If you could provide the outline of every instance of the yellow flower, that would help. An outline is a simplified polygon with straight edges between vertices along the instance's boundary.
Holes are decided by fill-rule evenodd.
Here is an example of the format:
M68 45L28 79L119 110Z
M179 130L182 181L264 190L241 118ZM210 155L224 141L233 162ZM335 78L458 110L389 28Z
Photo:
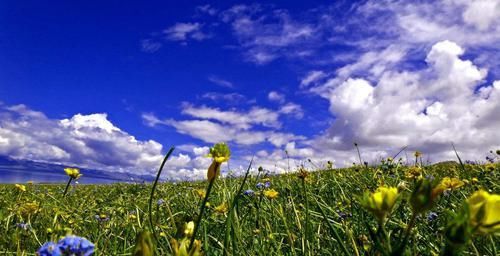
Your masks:
M478 178L474 177L470 180L472 180L472 183L478 183L479 182Z
M194 231L195 225L193 221L191 221L185 224L184 235L187 237L191 237L193 235Z
M227 162L229 159L231 154L230 151L229 147L224 143L217 143L211 148L210 149L209 157L213 158L214 161L220 164L220 163Z
M219 175L220 171L220 167L223 162L227 162L229 159L231 154L228 146L224 143L216 143L211 149L210 147L210 152L207 157L211 157L213 160L207 171L207 179L210 181L214 180Z
M19 212L24 216L32 215L39 211L39 204L36 202L29 202L31 203L26 203L20 206L22 207L19 208Z
M26 187L23 185L19 184L15 184L15 187L20 191L25 192L26 191Z
M228 211L228 207L226 203L221 203L221 204L215 207L214 210L216 212L220 214L223 214L227 212Z
M206 191L203 189L198 189L194 190L195 193L198 197L203 198L206 196Z
M398 189L395 187L390 187L380 186L376 191L372 193L366 192L361 203L364 207L375 215L379 220L379 221L383 221L387 215L391 212L395 204L398 197Z
M461 179L455 178L446 177L434 188L432 193L434 197L435 197L440 194L444 191L447 190L451 190L456 189L464 185L465 184L464 181L460 180Z
M460 179L454 177L454 178L445 177L441 182L441 186L445 187L447 189L456 189L464 185L464 181L463 183Z
M416 166L412 166L406 171L406 175L405 176L409 179L415 179L421 177L422 173L422 169L421 168Z
M266 190L263 192L264 196L268 198L269 199L274 199L278 197L279 193L278 191L277 193L277 191L273 189L268 189L270 190Z
M468 198L467 202L469 206L469 210L471 223L473 227L477 227L480 233L494 233L500 231L500 195L494 194L490 194L484 190L480 190L475 192L472 196Z
M77 168L65 168L64 170L67 176L72 177L70 178L76 179L80 178L82 175L81 173L80 175L80 170Z

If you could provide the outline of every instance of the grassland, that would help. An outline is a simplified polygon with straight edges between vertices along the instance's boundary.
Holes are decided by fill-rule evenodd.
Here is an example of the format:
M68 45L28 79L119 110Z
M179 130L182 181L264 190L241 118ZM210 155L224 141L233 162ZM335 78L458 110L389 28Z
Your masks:
M452 189L448 189L436 199L431 209L425 210L416 215L414 228L409 232L408 245L402 254L409 255L443 255L447 228L453 219L453 214L461 212L465 201L473 192L482 189L492 194L500 194L500 163L486 165L450 163L418 167L404 166L392 161L385 161L378 166L369 167L357 165L350 168L317 170L302 168L300 172L277 176L266 176L264 170L257 175L250 175L243 186L243 193L236 197L243 180L239 178L216 179L196 238L200 240L203 255L382 255L379 242L374 241L381 227L372 213L360 205L365 191L374 191L381 185L397 187L399 192L395 207L382 225L387 239L381 246L396 246L404 239L413 211L409 201L419 179L439 181L446 177L458 178L463 184ZM0 255L34 255L38 248L47 241L55 241L68 233L84 237L95 243L95 255L133 255L137 234L143 230L151 230L148 207L152 184L71 185L67 195L63 197L65 184L51 185L25 184L25 191L13 185L0 185ZM161 183L155 188L151 218L158 241L156 245L156 255L171 255L171 238L181 239L185 223L197 219L207 182L181 182L177 183ZM500 241L498 230L487 234L477 234L460 249L464 255L499 255ZM274 195L265 192L273 189L280 194ZM234 198L237 198L233 212L231 206Z

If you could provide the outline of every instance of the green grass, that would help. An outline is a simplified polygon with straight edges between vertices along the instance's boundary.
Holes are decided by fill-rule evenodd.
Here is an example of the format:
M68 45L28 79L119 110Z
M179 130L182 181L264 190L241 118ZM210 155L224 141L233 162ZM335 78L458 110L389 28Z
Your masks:
M259 194L252 197L244 195L234 202L234 211L219 213L214 210L216 206L225 203L230 207L243 179L217 179L208 200L210 206L205 210L197 236L201 242L204 255L303 255L343 255L346 250L349 255L377 255L368 229L376 228L377 223L372 214L364 210L359 202L365 190L373 191L382 183L391 186L398 186L403 181L407 181L407 188L402 190L399 200L385 227L391 234L390 239L395 244L400 241L410 219L411 209L407 201L414 186L413 182L404 176L408 168L396 165L365 168L357 167L341 169L310 171L304 184L296 174L269 177L272 188L280 193L276 199L269 199ZM0 255L33 255L43 242L57 240L69 232L86 238L96 244L96 255L132 255L137 234L143 230L150 230L148 205L152 184L79 185L71 188L63 198L64 185L27 185L27 192L21 192L12 185L0 185ZM437 181L444 177L456 177L469 182L464 186L440 197L432 210L438 214L437 220L427 221L428 212L418 217L415 228L411 232L407 255L439 255L444 245L444 229L451 218L450 212L459 212L465 199L475 191L481 188L491 193L500 194L500 164L490 165L465 165L464 169L459 165L451 163L423 167L425 176L432 175ZM186 222L196 220L202 199L195 193L195 189L205 189L208 182L182 182L178 183L159 183L155 190L151 215L159 243L156 247L157 255L170 255L170 239L177 236ZM500 248L500 237L493 235L476 236L464 248L464 255L495 255ZM257 190L255 184L262 181L261 177L249 176L243 188ZM15 225L19 223L29 223L30 227L26 230ZM27 209L27 203L35 202L38 209ZM109 220L98 221L95 215L105 215ZM164 204L158 205L156 201L163 198Z

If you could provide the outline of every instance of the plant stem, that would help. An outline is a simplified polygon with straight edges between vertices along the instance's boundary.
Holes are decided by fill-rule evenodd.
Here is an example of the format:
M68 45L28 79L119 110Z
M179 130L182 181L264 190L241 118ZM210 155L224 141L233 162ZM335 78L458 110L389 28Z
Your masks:
M211 191L217 177L215 177L211 179L207 188L205 197L200 208L200 211L196 222L195 225L194 231L190 241L189 250L187 251L191 251L193 245L195 240L195 238L199 228L206 205L207 202ZM219 166L215 167L217 168L221 167Z
M411 233L411 231L415 224L416 218L418 215L418 214L414 212L406 229L404 238L402 242L398 247L391 255L395 256L398 255L402 255L407 244Z
M305 178L302 178L302 183L303 193L305 204L306 209L305 210L305 215L306 213L305 220L305 237L304 235L307 244L306 247L308 251L309 249L309 232L310 234L309 225L309 206L308 202L306 186L305 182ZM307 253L304 253L304 255L307 255Z
M70 185L73 179L74 178L70 177L65 188L63 195L64 198L65 196L66 195Z
M157 244L159 244L159 240L157 235L156 234L153 222L152 215L152 202L154 197L154 193L162 171L166 162L174 150L174 147L171 147L164 158L159 169L150 194L148 209L149 215L149 222L152 234Z

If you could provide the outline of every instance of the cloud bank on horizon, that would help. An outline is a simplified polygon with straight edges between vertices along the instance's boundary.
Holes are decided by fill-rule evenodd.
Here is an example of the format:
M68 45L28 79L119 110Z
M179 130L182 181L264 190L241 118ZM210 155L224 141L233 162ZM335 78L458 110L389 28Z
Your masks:
M139 111L145 129L153 133L170 128L186 140L168 163L166 177L174 179L192 179L203 178L210 160L205 157L211 144L222 141L228 142L234 150L230 167L240 171L253 156L256 164L278 174L288 168L289 160L294 166L308 160L320 165L330 160L340 167L356 161L353 142L360 144L365 159L371 162L393 154L406 145L409 151L421 150L430 161L455 160L450 143L455 144L463 159L481 160L489 150L500 148L500 27L500 2L495 0L445 0L419 3L411 1L364 1L360 3L343 3L292 12L283 6L260 4L231 6L226 8L208 5L193 7L193 15L180 20L142 40L142 51L148 54L159 54L168 45L177 44L190 48L192 44L217 43L219 48L238 52L243 63L262 69L270 68L276 62L293 63L294 68L284 75L294 77L296 83L288 86L272 85L260 96L239 92L238 84L212 74L205 79L226 91L214 92L209 90L197 92L204 101L178 102L179 116L161 115L162 110ZM0 154L16 158L127 172L154 173L169 146L152 139L140 140L111 121L105 113L83 114L76 113L70 118L51 118L32 108L25 105L0 104ZM310 118L316 112L324 114L325 123L319 124ZM315 101L324 101L323 109L317 111Z

